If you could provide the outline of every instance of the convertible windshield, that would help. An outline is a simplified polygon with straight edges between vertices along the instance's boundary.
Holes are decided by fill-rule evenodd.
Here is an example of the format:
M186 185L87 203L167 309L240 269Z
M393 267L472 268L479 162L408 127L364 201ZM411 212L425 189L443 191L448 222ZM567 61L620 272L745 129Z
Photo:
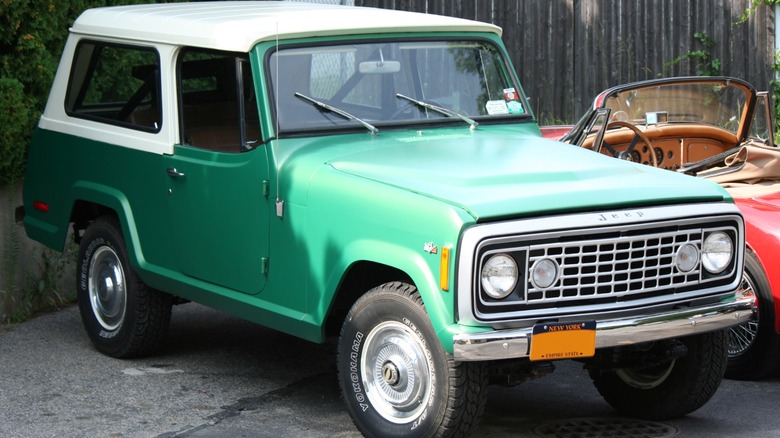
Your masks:
M748 90L727 82L705 82L701 83L689 83L667 84L629 90L610 95L602 106L612 109L612 120L648 125L662 123L686 122L712 125L734 133L738 131L746 104L749 100Z
M407 125L411 123L444 121L473 127L478 124L472 119L524 116L528 114L526 103L507 68L504 58L495 46L486 41L395 41L308 47L283 48L271 55L267 67L271 76L280 130L288 131L369 126Z

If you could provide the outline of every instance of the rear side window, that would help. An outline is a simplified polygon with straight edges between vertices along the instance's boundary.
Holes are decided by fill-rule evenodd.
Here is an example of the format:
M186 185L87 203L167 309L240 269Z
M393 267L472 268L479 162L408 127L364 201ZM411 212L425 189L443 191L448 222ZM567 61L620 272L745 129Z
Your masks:
M68 115L150 132L158 132L162 124L162 116L160 98L160 64L158 52L151 48L120 45L91 41L82 41L77 47L70 76L66 98L65 108Z

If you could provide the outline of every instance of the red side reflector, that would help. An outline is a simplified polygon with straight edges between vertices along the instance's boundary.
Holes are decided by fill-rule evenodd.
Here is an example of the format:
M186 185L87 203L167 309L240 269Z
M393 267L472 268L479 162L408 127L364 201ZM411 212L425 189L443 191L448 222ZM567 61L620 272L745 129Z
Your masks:
M34 201L33 203L33 207L34 209L42 212L47 213L49 212L49 205L40 201Z

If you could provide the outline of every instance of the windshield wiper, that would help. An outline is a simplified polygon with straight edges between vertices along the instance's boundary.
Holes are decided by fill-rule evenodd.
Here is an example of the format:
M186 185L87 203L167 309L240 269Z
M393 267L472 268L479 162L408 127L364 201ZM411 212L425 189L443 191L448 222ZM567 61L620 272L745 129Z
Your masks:
M471 129L475 129L478 125L478 122L470 118L449 109L438 106L397 93L396 97L409 101L420 107L440 113L449 117L457 117L469 124Z
M324 110L334 113L346 119L359 122L360 123L373 134L377 134L379 131L376 127L365 121L347 112L325 103L314 99L296 91L295 96L300 98L318 108Z

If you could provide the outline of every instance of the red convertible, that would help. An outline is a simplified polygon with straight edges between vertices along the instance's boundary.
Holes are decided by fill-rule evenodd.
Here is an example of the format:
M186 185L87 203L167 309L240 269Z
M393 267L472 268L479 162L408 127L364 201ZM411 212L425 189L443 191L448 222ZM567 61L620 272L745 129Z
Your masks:
M744 294L755 296L754 317L750 322L730 329L729 361L726 376L737 379L757 379L776 374L780 369L780 273L777 260L780 255L780 149L775 145L772 132L770 100L765 92L759 93L749 84L739 79L726 77L684 77L650 80L614 87L599 94L590 109L571 130L559 126L542 128L544 135L620 159L709 179L722 185L734 198L745 218L747 243L742 290Z

